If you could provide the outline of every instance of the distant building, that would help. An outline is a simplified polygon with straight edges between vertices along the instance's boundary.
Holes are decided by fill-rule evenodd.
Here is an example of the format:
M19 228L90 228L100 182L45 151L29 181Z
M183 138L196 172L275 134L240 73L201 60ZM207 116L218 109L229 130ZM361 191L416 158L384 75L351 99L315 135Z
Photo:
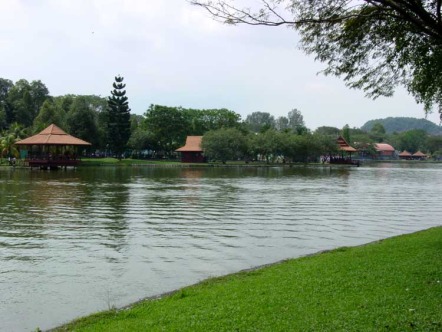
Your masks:
M403 160L407 160L412 159L412 154L409 152L405 150L400 153L399 154L399 158Z
M351 153L357 152L358 150L351 146L349 144L342 136L339 136L336 141L339 147L339 149L340 151L349 153L351 156Z
M201 163L206 162L206 158L204 157L203 152L201 145L202 140L202 136L187 136L185 145L175 151L181 153L181 162L188 163Z
M412 155L412 158L416 160L423 160L427 158L427 155L421 152L422 151L418 151Z
M358 161L353 161L352 158L352 153L354 153L358 151L358 150L348 144L348 142L341 136L339 136L336 141L336 142L338 146L339 154L337 155L330 155L329 158L329 163L332 164L349 164L356 165L360 166Z
M396 158L395 149L390 144L382 143L375 143L374 146L375 149L377 154L376 157L379 159L394 159Z

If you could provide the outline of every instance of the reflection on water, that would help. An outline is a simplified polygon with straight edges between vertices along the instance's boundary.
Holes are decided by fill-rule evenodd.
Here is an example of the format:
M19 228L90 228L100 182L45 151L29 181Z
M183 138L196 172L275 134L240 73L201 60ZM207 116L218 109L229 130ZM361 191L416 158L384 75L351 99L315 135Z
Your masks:
M313 167L287 168L150 168L144 167L122 168L103 167L53 172L0 168L0 303L1 331L27 331L37 328L50 328L81 315L115 306L122 306L143 297L158 294L214 276L343 245L355 245L394 235L440 225L440 208L439 199L442 195L442 165L415 164L410 167L406 164L379 164L374 167L346 168Z

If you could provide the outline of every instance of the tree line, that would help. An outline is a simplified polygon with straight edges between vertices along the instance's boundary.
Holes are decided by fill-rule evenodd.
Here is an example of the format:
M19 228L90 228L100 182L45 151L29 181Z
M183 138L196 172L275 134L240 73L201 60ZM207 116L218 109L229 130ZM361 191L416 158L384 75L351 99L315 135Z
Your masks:
M369 132L346 126L342 129L331 127L321 127L312 132L305 125L302 113L295 108L285 116L276 117L266 112L252 112L243 121L239 114L227 109L196 109L158 105L150 105L143 115L130 114L129 102L122 77L116 77L109 98L92 95L75 95L51 96L46 86L40 81L29 82L23 79L14 83L7 79L0 78L0 126L2 150L2 156L15 154L13 142L39 132L53 123L72 135L92 143L89 154L110 155L119 157L123 155L138 158L176 158L175 150L184 144L187 136L204 136L203 145L206 155L213 160L254 160L258 159L269 162L316 161L324 154L337 153L335 141L338 135L342 135L357 148L369 146L374 142L388 142L398 149L413 152L420 150L431 153L442 152L442 144L439 137L427 135L425 131L410 131L392 134L388 134L376 124Z
M129 150L135 156L147 156L142 152L149 151L149 157L172 156L177 148L183 145L187 135L202 135L215 130L231 128L239 130L243 133L250 132L262 133L269 129L307 131L300 111L295 109L288 113L288 116L275 118L267 112L253 112L243 121L238 113L224 108L218 109L196 109L158 105L150 105L143 115L130 114L123 78L116 77L110 97L106 98L94 95L75 95L51 96L47 87L40 80L29 82L25 79L21 79L14 83L10 79L0 78L0 130L4 145L2 155L13 154L13 143L18 140L37 133L53 123L72 135L92 143L90 152L97 151L101 153L120 156Z
M381 122L375 122L369 131L355 128L350 130L350 140L355 148L363 150L370 145L371 153L374 154L372 143L386 143L391 145L398 151L402 151L406 150L409 152L414 153L420 150L421 151L437 159L442 159L442 135L432 135L423 129L413 129L397 132L388 133Z

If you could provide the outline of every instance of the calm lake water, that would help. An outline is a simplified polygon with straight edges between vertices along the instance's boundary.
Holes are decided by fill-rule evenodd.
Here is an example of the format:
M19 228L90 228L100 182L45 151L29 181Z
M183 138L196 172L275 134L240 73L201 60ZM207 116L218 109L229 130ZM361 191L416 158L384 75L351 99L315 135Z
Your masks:
M357 168L306 167L282 168L155 168L145 167L121 168L85 168L57 172L0 168L0 331L30 331L38 327L45 329L57 326L79 316L106 309L126 305L141 298L162 293L212 277L231 273L239 270L336 247L358 245L379 239L441 225L442 164L379 164Z

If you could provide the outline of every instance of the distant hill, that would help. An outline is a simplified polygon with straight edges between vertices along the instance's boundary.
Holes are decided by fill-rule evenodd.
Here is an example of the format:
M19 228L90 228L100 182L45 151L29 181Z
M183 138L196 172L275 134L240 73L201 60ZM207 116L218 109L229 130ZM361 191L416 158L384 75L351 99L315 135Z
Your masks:
M433 135L442 135L442 127L437 125L429 120L424 119L420 119L408 117L387 117L389 118L371 120L365 123L360 129L366 131L370 131L374 124L379 122L383 125L387 133L390 134L394 132L400 132L409 130L414 129L421 129L425 130L428 134Z

